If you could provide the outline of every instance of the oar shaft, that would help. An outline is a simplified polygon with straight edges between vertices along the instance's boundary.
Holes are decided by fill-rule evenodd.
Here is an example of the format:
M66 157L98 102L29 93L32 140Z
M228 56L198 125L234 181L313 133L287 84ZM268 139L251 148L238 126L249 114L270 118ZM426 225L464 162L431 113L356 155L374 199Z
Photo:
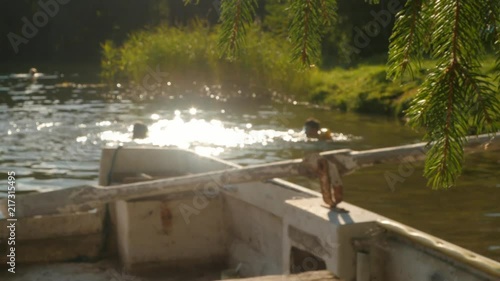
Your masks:
M360 151L353 151L349 150L325 152L320 154L328 159L334 158L340 161L347 171L350 171L364 167L385 163L399 163L403 161L417 161L425 159L425 154L429 147L428 143L422 142L421 143L392 147ZM484 134L485 135L473 136L468 137L464 147L465 151L478 150L477 145L488 143L495 145L500 145L500 138Z
M197 188L201 189L209 185L221 187L228 184L234 184L246 182L267 180L273 178L299 175L303 166L301 160L293 160L247 167L179 177L105 187L95 186L81 186L43 193L33 194L29 194L25 196L19 197L16 203L16 217L23 217L37 215L43 215L61 213L67 213L90 210L102 204L118 200L126 200L163 194L167 194L191 191ZM2 203L0 200L0 209L5 214L5 208L2 208Z

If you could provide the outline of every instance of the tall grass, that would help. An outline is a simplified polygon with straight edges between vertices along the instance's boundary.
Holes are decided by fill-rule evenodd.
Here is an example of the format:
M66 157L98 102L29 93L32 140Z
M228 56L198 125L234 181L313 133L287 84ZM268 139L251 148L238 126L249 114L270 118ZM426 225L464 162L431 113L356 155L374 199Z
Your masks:
M418 87L422 80L422 76L417 76L414 80L401 81L401 83L391 81L386 78L386 67L382 64L377 65L360 65L355 68L346 70L346 69L335 68L326 72L322 71L314 72L309 82L311 89L307 99L316 103L322 103L331 107L340 109L344 111L351 111L362 113L394 115L400 115L404 109L406 109L410 100L416 93Z
M243 89L250 89L261 92L276 91L298 94L306 92L309 74L294 65L290 60L288 42L274 38L269 34L262 32L257 28L249 29L246 46L241 55L238 59L230 61L220 58L219 51L217 47L217 30L206 27L201 23L197 23L182 28L163 26L133 33L123 45L118 47L111 42L107 42L102 45L102 77L107 81L126 80L141 85L152 70L168 73L168 77L162 77L170 82L188 86L194 81L209 84L219 84L225 86L237 85Z
M245 47L238 59L230 61L220 58L217 42L218 28L206 27L203 23L197 22L189 26L180 28L163 26L134 33L120 46L116 46L111 42L107 42L102 45L102 78L108 82L127 81L143 87L150 83L159 83L161 87L169 82L182 88L192 87L195 80L198 85L222 84L222 91L235 89L254 92L258 94L266 94L276 90L286 98L293 96L296 100L307 101L347 111L394 115L401 115L415 95L420 84L426 73L425 68L434 62L424 62L422 70L415 75L415 79L393 82L386 79L386 65L381 61L369 61L366 65L361 64L351 69L342 69L338 68L327 71L318 69L304 70L290 60L290 44L282 38L275 38L272 34L261 31L259 27L253 27L248 30ZM483 72L488 73L494 66L494 57L487 57L483 65ZM169 75L157 77L165 81L158 81L151 77L156 71Z
M306 99L315 103L319 103L334 108L361 113L393 115L402 116L417 92L420 85L427 74L427 69L431 67L436 62L430 61L424 61L420 70L415 73L413 77L404 77L397 81L391 81L387 79L386 66L380 58L372 58L354 68L348 69L336 68L326 71L314 71L309 78L309 90ZM495 58L491 56L487 56L482 62L481 73L492 73L495 63ZM490 83L499 83L494 81L490 78Z

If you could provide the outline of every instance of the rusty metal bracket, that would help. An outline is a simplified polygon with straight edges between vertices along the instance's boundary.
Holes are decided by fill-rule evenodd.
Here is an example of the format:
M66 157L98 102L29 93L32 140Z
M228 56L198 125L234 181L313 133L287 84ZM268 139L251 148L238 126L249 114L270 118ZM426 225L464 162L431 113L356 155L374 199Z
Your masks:
M324 157L318 154L307 155L303 160L303 168L301 171L302 174L311 178L319 178L323 200L328 207L334 209L343 199L343 185L341 179L340 173L336 164Z
M335 208L343 199L343 187L339 172L335 164L322 157L318 161L318 169L321 187L321 192L323 197L323 201L331 208Z

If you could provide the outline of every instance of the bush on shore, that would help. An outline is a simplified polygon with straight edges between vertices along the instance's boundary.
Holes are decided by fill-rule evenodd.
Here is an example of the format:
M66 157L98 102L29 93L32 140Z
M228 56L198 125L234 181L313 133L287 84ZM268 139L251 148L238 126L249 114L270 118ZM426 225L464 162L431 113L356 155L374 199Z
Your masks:
M246 46L238 59L233 60L221 59L217 45L217 30L206 27L201 23L197 23L190 26L181 28L162 26L151 30L141 31L132 34L122 46L117 47L111 42L103 43L102 76L106 81L121 81L125 80L140 85L146 81L151 70L157 70L167 77L161 77L174 84L185 86L191 85L195 81L202 83L229 86L237 85L241 89L246 89L258 92L278 91L285 93L302 93L308 88L309 74L292 63L290 59L288 43L273 37L269 34L261 31L257 28L251 28L246 39Z
M287 41L262 31L257 25L248 30L245 47L238 58L233 60L221 59L217 42L218 29L211 27L207 27L200 21L189 26L181 28L162 26L149 30L135 32L120 46L116 46L111 42L107 42L102 45L102 78L108 82L129 81L132 85L141 86L143 90L152 88L150 83L157 83L160 88L165 86L169 82L177 88L192 88L195 81L197 85L221 85L223 94L229 95L231 90L240 90L257 93L261 95L277 92L288 100L294 100L313 103L341 110L372 114L387 114L400 116L408 106L425 75L426 62L422 65L422 70L412 78L393 82L386 79L386 68L383 60L362 64L350 69L337 68L326 71L315 67L309 70L302 69L291 61L289 52L291 48ZM483 71L490 72L494 65L494 57L489 57L483 66ZM162 77L154 77L154 72L160 73Z

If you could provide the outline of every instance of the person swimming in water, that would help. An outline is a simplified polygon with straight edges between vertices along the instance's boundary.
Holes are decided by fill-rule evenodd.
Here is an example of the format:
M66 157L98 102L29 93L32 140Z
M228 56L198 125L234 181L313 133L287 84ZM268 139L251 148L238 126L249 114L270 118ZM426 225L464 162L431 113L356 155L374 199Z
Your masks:
M330 130L325 128L321 128L319 121L313 118L308 118L310 119L307 119L304 125L304 131L308 139L309 138L313 138L321 140L332 140L332 134Z
M38 72L36 68L31 68L29 71L29 78L33 84L34 83L37 81L37 74Z
M148 127L144 124L139 122L135 122L133 126L133 134L132 138L135 139L143 139L147 137L148 131Z

